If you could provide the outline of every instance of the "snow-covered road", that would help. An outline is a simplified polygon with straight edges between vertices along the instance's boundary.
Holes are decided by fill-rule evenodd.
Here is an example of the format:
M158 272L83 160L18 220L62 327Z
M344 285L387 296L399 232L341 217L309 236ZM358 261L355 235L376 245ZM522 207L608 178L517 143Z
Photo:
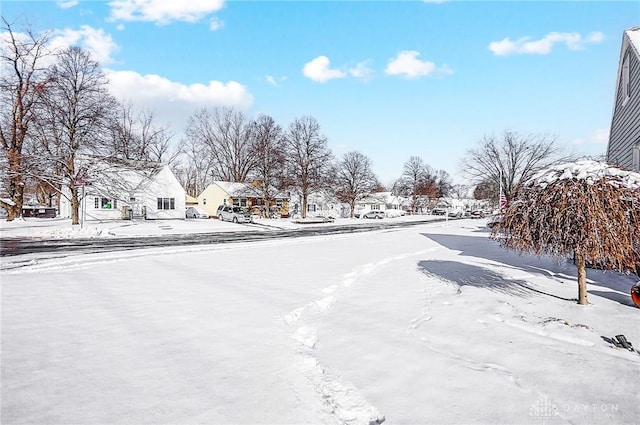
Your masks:
M313 423L324 424L385 422L390 424L459 423L634 423L640 416L640 355L609 346L601 337L622 334L640 346L640 310L631 306L627 290L635 281L632 277L589 270L589 306L579 306L572 300L578 291L573 266L568 262L517 256L499 248L479 221L465 220L378 232L216 246L141 250L123 253L81 255L47 261L2 272L2 423L99 424L147 423L194 424Z

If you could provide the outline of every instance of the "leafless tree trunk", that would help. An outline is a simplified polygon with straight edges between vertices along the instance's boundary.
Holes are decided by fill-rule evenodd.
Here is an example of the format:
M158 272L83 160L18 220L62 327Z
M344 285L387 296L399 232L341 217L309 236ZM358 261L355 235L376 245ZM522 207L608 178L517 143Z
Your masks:
M469 179L477 184L489 182L495 182L496 189L502 185L503 193L511 201L516 185L521 181L525 181L537 171L551 164L568 161L569 157L562 154L562 150L555 137L543 134L537 134L524 136L512 131L504 131L501 140L493 135L484 136L477 148L469 149L462 160L462 169ZM494 200L498 201L499 193L494 193Z
M576 255L577 277L578 279L578 304L585 305L587 304L587 296L586 273L586 264L584 256L581 253L577 252Z
M285 152L285 141L282 129L271 116L261 115L252 123L251 138L251 153L255 160L255 164L250 174L258 181L256 188L262 195L264 205L266 209L267 218L270 216L270 210L271 202L276 194L274 191L281 187L284 174Z
M46 97L41 97L45 106L38 120L40 144L43 154L47 155L58 174L50 177L42 176L42 180L49 181L54 178L56 183L66 185L71 195L70 200L72 211L72 224L79 224L80 191L78 181L85 177L87 172L87 164L81 165L79 156L100 153L108 134L109 118L118 102L107 93L107 81L97 62L91 59L89 53L77 47L71 47L58 54L57 62L48 70L51 86Z
M210 168L214 179L232 182L246 182L255 162L250 150L250 128L244 114L231 108L216 108L211 112L206 109L202 109L190 117L186 134L190 139L201 142L207 147L211 162Z
M0 42L0 141L3 152L0 164L3 185L0 195L0 207L5 208L8 215L6 220L11 221L20 216L24 199L24 193L27 168L23 148L29 137L30 126L34 118L38 95L47 89L48 82L42 64L47 55L46 48L49 35L37 36L29 29L24 33L16 33L8 22L2 17L2 31L5 35Z
M336 168L336 172L335 183L336 187L335 191L337 199L348 204L350 208L350 217L353 218L356 203L365 198L375 191L379 184L378 180L372 169L371 160L366 156L358 152L347 152L339 162Z
M302 199L302 217L306 218L308 196L312 191L321 189L325 187L330 177L327 172L331 169L332 154L328 146L328 142L325 136L321 134L319 123L312 117L306 116L295 120L290 125L286 134L287 170L290 186L298 190Z

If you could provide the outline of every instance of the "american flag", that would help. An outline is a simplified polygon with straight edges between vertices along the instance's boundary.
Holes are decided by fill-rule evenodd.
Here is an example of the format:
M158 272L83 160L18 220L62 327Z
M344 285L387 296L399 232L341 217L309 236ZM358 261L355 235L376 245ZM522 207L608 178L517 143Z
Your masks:
M500 210L503 211L507 206L508 202L506 197L502 192L500 195Z

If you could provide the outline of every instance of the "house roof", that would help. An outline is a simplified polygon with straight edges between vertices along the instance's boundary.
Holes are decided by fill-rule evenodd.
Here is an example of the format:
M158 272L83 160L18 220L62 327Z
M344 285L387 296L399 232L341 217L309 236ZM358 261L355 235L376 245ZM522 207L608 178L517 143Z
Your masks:
M640 57L640 27L634 27L626 30L625 33L629 39L631 45L634 49L636 54Z
M151 181L167 165L157 162L132 160L108 157L97 157L87 156L82 159L83 166L87 169L86 176L92 187L92 191L107 193L118 191L136 192L145 190L149 185Z
M212 184L216 184L223 190L232 197L252 197L259 198L264 195L255 187L252 184L239 182L214 181ZM277 191L274 187L270 190L276 195L272 195L273 199L288 199L288 195Z
M213 183L219 186L223 190L231 196L236 196L234 197L243 196L256 196L255 192L251 186L246 183L237 182L215 181Z
M613 110L611 116L611 120L610 131L614 121L616 109L618 88L620 87L622 74L621 72L625 55L629 46L636 56L640 59L640 26L632 27L624 31L622 39L618 68L617 70L615 88L614 93L616 93L616 99L613 103ZM608 146L611 142L611 130L610 132ZM609 152L610 145L607 148L607 152Z

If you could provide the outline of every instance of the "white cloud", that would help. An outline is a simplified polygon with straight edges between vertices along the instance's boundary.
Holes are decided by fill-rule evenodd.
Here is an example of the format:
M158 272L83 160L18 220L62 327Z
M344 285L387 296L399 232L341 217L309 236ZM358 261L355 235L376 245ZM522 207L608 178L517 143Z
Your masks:
M110 89L116 97L123 98L134 96L141 100L146 99L156 101L174 102L199 105L216 105L233 106L243 109L247 108L252 104L253 98L244 86L234 81L225 83L218 81L211 81L207 84L200 83L185 85L154 74L141 75L133 71L119 71L105 70L110 81Z
M322 83L333 79L346 77L346 73L336 69L330 69L330 60L325 56L320 56L305 64L303 68L303 74L308 78L314 81Z
M108 3L111 8L110 19L114 21L136 21L155 22L158 24L167 24L172 21L196 22L208 15L221 9L224 4L224 0L190 0L186 1L168 0L114 0Z
M216 17L214 17L210 20L209 25L209 27L211 31L215 31L222 28L224 26L224 22L220 19Z
M488 47L495 55L504 56L514 54L535 54L542 55L549 54L555 44L563 43L571 50L578 50L583 48L587 44L599 43L603 41L604 35L600 32L593 32L585 37L578 33L567 33L551 32L541 39L532 41L530 36L521 37L513 41L508 38L498 41L491 42Z
M265 78L265 81L269 84L273 86L278 86L278 84L276 80L273 76L269 75L268 74Z
M275 87L279 87L281 83L287 80L287 77L275 77L271 75L266 75L264 79L267 83Z
M188 119L194 112L203 107L228 106L247 111L253 103L253 97L249 92L246 87L235 81L224 82L216 81L210 81L206 84L192 84L188 85L170 80L161 76L151 74L143 75L133 71L115 71L106 69L105 73L110 81L109 90L115 97L123 101L130 101L139 109L146 109L154 112L160 121L170 124L174 130L179 132L183 131Z
M364 80L368 80L373 76L373 71L369 65L369 61L364 61L359 63L354 67L349 69L348 72L352 77Z
M50 47L55 50L61 50L74 45L79 46L91 53L92 57L103 65L114 62L112 55L119 50L119 47L114 41L111 35L107 34L101 29L96 29L87 25L82 25L79 30L68 29L58 30L54 31L50 43Z
M389 60L388 64L385 71L388 75L397 75L409 78L417 78L428 75L436 70L436 65L432 62L419 60L418 57L421 54L417 51L402 51L394 58Z
M57 3L58 7L65 9L77 6L79 3L79 1L77 0L58 0Z
M581 138L573 140L573 145L584 145L588 144L605 145L609 142L609 132L610 132L609 128L604 128L602 129L596 129L589 135L585 138Z

